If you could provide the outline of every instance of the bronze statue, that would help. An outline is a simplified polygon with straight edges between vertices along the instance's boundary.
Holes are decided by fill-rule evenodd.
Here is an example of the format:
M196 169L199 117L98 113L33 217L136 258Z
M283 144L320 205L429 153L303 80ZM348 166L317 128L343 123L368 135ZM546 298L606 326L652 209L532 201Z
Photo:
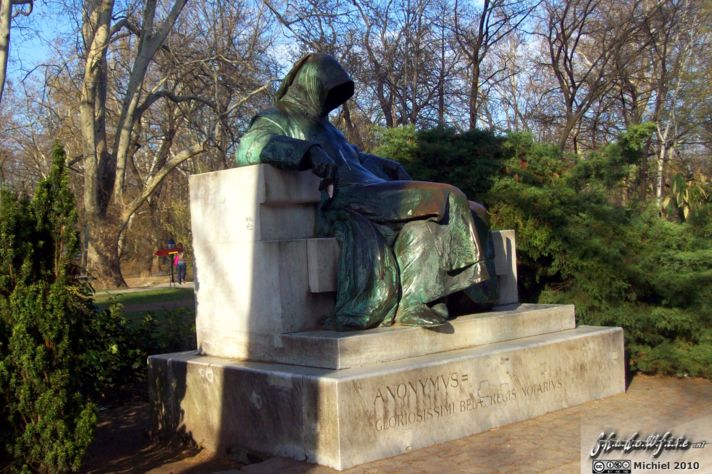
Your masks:
M488 230L484 220L458 188L447 184L413 181L400 163L358 151L328 120L328 114L353 96L355 82L332 56L312 53L297 62L282 83L274 106L255 116L236 153L238 165L265 163L284 169L311 171L322 178L322 199L318 219L318 235L336 237L340 244L336 307L331 326L337 329L363 329L383 325L439 326L448 320L447 296L462 292L478 303L488 303L496 298L492 249Z

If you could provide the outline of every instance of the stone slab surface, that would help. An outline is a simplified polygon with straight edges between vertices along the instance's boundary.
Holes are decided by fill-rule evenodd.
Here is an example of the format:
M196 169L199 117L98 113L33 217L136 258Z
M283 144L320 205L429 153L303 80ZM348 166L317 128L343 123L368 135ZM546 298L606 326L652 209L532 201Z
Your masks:
M326 465L340 469L454 439L625 391L623 333L620 328L581 327L566 331L376 365L337 371L280 364L240 362L188 353L168 354L149 358L152 397L159 428L171 432L178 431L190 436L202 446L220 451L236 446Z
M267 165L256 165L190 176L191 221L194 243L209 243L222 244L255 240L281 240L313 237L315 220L314 205L319 202L318 179L309 172L285 172Z
M339 245L336 238L314 238L307 241L307 254L309 281L309 291L314 293L331 292L337 292L337 277L338 269Z
M343 369L449 351L571 329L575 328L575 310L573 305L518 304L507 306L500 310L461 316L450 321L447 325L432 329L409 327L376 328L368 331L344 332L320 330L300 332L282 335L278 347L270 349L265 354L255 353L260 349L255 343L251 358L257 360L268 360L292 364L335 369Z
M299 172L291 171L286 172L270 165L258 164L258 165L238 167L219 171L190 175L190 185L199 188L211 188L217 185L233 188L239 184L243 187L235 191L255 190L256 202L267 204L296 203L310 203L314 204L320 202L320 193L318 189L320 179L308 171Z

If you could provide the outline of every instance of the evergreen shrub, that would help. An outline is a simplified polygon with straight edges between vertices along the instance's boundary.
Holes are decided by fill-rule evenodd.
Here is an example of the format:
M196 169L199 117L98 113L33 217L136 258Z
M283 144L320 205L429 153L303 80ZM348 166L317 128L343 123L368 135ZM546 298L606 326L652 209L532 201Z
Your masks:
M565 157L555 149L536 143L527 135L512 135L504 146L524 156L512 156L509 161L510 175L499 179L492 190L493 220L496 227L516 229L522 282L527 299L544 303L575 303L579 324L615 325L624 327L632 369L650 373L712 377L712 307L709 302L712 295L712 241L698 236L691 223L671 222L662 218L652 202L633 201L623 205L627 191L624 184L637 160L635 155L643 149L640 142L648 137L636 131L622 136L620 141L586 157ZM698 221L698 229L704 229L707 224Z
M161 324L148 312L138 321L128 321L117 303L102 311L92 301L93 290L81 276L76 261L79 249L76 208L68 183L64 151L58 145L53 151L53 163L49 176L39 184L32 199L20 197L5 189L0 189L0 453L4 447L12 461L11 469L17 471L61 472L78 471L87 448L91 442L96 421L96 403L112 403L137 392L137 384L145 382L147 354L186 350L194 347L193 315L177 310L161 315Z
M96 418L94 405L84 394L87 377L92 376L85 369L82 343L86 337L93 312L87 286L77 279L77 270L73 260L79 247L76 225L77 216L65 169L63 149L56 147L53 152L53 164L49 176L39 184L32 200L18 198L6 190L0 191L0 338L0 404L4 406L5 446L15 461L14 468L21 471L63 472L79 470L83 456L92 438Z
M439 128L417 131L413 125L389 129L379 129L380 145L373 151L377 155L396 160L402 163L411 176L417 180L457 184L470 198L481 202L486 199L487 193L503 169L504 157L502 146L504 139L488 131L475 130L463 132L450 128Z
M576 304L578 324L623 326L632 369L650 373L712 377L712 208L712 203L702 205L684 221L669 221L662 217L653 203L637 199L635 176L636 167L643 159L644 144L654 128L644 123L625 132L617 142L583 156L565 154L556 146L537 142L527 133L513 133L501 138L485 132L458 133L451 130L418 131L407 127L383 132L377 153L401 161L415 178L451 183L489 206L493 228L516 230L520 300L531 302Z

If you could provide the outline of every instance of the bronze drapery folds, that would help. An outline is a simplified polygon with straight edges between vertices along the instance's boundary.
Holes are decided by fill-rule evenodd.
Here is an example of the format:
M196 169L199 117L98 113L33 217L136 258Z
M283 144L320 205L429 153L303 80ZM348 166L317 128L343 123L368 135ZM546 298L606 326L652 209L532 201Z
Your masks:
M328 120L328 114L353 96L354 84L348 74L333 57L323 54L311 54L298 61L283 81L274 106L257 114L241 140L236 155L238 165L264 163L288 170L310 170L323 178L325 184L336 183L332 197L324 185L318 219L318 235L338 238L340 250L335 315L329 320L329 326L339 330L368 328L395 323L416 326L439 326L448 319L447 296L462 292L478 303L488 303L496 299L492 245L487 225L472 211L465 195L456 187L447 184L413 181L400 163L358 151Z

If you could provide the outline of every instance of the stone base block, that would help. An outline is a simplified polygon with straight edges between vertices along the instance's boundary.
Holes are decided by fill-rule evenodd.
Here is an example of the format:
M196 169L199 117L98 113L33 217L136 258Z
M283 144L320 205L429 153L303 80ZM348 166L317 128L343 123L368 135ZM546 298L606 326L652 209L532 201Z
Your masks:
M264 336L254 334L240 347L243 351L240 358L332 369L341 369L363 366L494 343L576 328L574 305L516 304L497 308L493 311L460 316L439 327L430 329L398 326L377 328L366 331L342 331L316 330Z
M235 361L187 352L149 357L149 377L158 428L164 431L185 433L201 446L220 451L236 446L327 465L340 470L359 464L462 437L624 391L623 333L621 328L585 327L477 347L434 354L364 367L336 370L280 364Z

